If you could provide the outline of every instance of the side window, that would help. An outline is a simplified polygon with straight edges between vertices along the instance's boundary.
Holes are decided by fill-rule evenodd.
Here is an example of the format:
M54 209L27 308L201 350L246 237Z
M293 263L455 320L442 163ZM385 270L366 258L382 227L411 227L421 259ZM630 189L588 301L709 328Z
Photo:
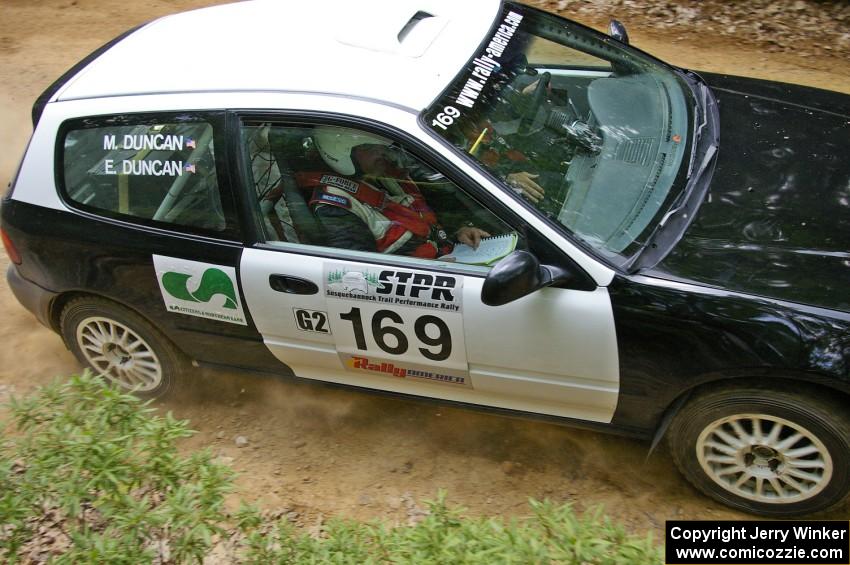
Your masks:
M221 233L229 226L222 204L216 167L213 125L206 121L188 120L184 118L173 122L156 120L128 125L126 119L107 120L98 127L87 127L87 122L66 131L62 148L62 168L65 194L72 204L96 213L149 223L155 222Z
M480 265L492 264L524 242L522 237L459 187L392 140L363 130L323 125L283 125L250 122L242 125L241 136L244 157L257 200L257 208L268 241L324 246L333 248Z

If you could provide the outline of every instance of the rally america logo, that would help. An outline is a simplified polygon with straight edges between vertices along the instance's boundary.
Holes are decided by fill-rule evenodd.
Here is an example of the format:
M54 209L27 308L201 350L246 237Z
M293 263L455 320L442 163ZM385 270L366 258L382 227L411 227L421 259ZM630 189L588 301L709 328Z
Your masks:
M350 370L360 370L384 374L398 378L417 379L443 384L458 385L471 388L470 384L465 376L441 373L412 366L399 366L392 362L379 359L375 360L357 355L343 355L343 364Z

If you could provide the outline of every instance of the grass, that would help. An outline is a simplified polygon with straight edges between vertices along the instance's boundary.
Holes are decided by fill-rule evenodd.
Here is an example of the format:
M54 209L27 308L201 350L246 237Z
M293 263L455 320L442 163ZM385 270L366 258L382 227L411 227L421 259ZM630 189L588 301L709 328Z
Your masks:
M429 514L417 524L390 528L379 521L330 520L316 537L306 534L284 519L271 519L247 504L234 513L226 512L223 497L233 489L234 472L226 465L215 461L207 450L180 455L176 441L192 435L187 422L159 414L133 396L103 385L99 378L86 374L51 384L9 404L11 436L0 446L0 562L49 561L60 563L173 563L200 562L215 549L233 563L508 563L554 563L623 564L662 563L661 551L650 538L631 535L598 511L577 515L569 505L557 505L548 501L529 501L530 516L518 519L464 517L462 509L448 505L443 492L427 503Z

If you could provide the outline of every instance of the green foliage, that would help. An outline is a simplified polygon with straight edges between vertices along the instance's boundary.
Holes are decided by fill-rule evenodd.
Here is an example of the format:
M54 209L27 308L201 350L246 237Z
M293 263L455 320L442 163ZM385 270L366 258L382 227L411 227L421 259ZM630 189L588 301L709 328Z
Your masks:
M165 554L178 561L199 560L209 551L212 535L223 532L223 497L230 485L231 469L213 462L206 451L182 457L177 451L175 441L192 435L185 421L155 415L135 397L104 386L99 379L88 374L43 388L37 395L9 403L17 433L0 450L0 560L15 560L27 545L43 545L48 534L51 544L66 544L57 562L140 563Z
M493 563L508 564L613 564L634 565L662 563L661 551L653 542L651 536L641 538L626 534L621 527L613 524L598 511L580 519L568 505L531 501L533 517L506 522L499 518L470 518L462 516L461 510L446 506L445 495L442 491L436 500L428 502L429 515L417 525L388 529L380 523L365 523L335 519L326 525L323 537L316 539L299 534L285 520L269 525L254 521L254 526L245 527L240 562L256 564L276 563L281 564L321 563L356 564L489 564Z
M230 516L223 511L223 497L231 485L232 471L212 461L206 451L181 457L174 442L191 435L186 422L160 416L131 396L106 387L95 377L85 375L45 387L36 395L9 404L16 433L0 449L0 562L22 561L45 547L53 548L52 561L59 563L93 563L200 562L210 551L215 536L224 541L231 561L246 563L418 564L537 563L637 564L662 562L661 551L650 539L631 536L597 512L578 517L568 505L531 501L532 516L524 519L464 518L461 510L447 506L444 493L428 503L429 513L416 525L389 528L378 522L366 523L339 519L330 521L317 538L298 530L286 520L271 521L256 508L244 504Z

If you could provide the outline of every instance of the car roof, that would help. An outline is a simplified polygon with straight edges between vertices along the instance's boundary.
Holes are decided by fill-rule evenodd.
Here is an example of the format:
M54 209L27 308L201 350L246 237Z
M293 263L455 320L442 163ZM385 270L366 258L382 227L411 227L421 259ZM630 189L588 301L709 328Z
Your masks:
M65 100L130 95L188 92L270 91L275 92L310 92L366 98L418 111L430 104L466 64L482 42L497 15L500 0L369 0L361 3L348 0L256 0L191 11L161 18L143 27L112 46L59 89L53 100Z

